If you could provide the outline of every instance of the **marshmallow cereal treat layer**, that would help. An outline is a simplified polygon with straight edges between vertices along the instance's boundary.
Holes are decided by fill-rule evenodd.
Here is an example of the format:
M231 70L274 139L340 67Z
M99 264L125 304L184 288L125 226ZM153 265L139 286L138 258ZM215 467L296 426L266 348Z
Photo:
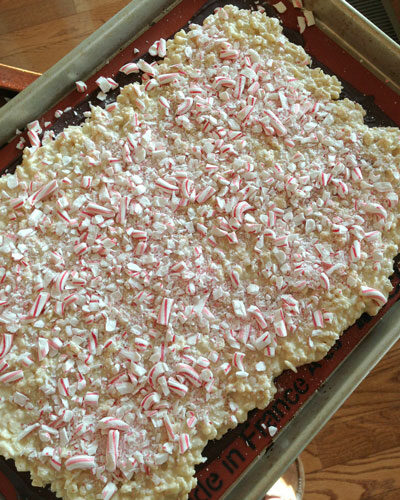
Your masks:
M400 230L398 196L400 172L399 129L371 128L363 124L364 109L348 99L338 100L341 88L338 78L309 67L310 56L283 36L279 22L262 14L228 6L159 45L166 56L157 63L137 62L143 79L123 87L115 103L91 108L82 126L70 126L55 138L48 135L42 142L34 126L30 131L31 143L14 175L1 176L0 249L0 454L14 459L19 470L30 470L34 485L50 484L57 495L67 500L185 499L196 483L193 474L205 444L245 420L249 409L266 407L276 391L272 380L283 371L324 357L341 333L365 311L375 314L386 301L391 287L392 259L398 252Z

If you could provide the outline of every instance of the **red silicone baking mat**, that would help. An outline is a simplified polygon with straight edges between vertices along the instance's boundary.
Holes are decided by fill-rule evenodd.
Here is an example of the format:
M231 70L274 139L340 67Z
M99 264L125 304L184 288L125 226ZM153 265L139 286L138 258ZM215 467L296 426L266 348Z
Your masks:
M400 276L396 265L392 280L394 288L388 302L376 317L362 316L341 338L322 361L304 366L295 373L287 371L275 380L278 390L274 401L264 410L255 410L250 413L247 421L225 435L221 440L210 442L204 451L209 460L197 468L198 485L190 494L191 500L218 499L234 482L260 453L273 443L267 430L269 426L278 427L278 433L334 370L387 311L400 298ZM361 103L367 112L365 122L374 126L400 125L400 99L397 95L314 26L307 29L303 35L298 34L297 16L302 14L288 0L284 0L287 10L282 16L284 31L291 41L301 44L314 59L313 65L322 67L327 72L334 73L342 80L344 88L342 97L348 97ZM265 8L268 14L277 16L276 12L269 4L242 0L229 2L197 0L184 0L181 4L139 38L120 53L98 73L87 80L88 93L82 94L74 91L40 118L41 126L58 132L67 125L80 122L89 102L103 106L114 99L119 90L109 94L105 102L98 101L95 81L100 75L113 77L122 86L138 78L133 75L127 76L117 71L124 64L145 54L153 41L161 37L168 38L190 21L199 23L216 8L226 3L233 3L244 8ZM56 498L49 490L30 487L29 474L14 474L12 462L2 460L0 467L15 484L24 498ZM21 152L16 147L19 137L0 150L0 171L11 170L19 161ZM9 500L14 498L8 489L0 492ZM63 111L62 116L56 119L54 114L57 109ZM140 51L134 54L134 47Z

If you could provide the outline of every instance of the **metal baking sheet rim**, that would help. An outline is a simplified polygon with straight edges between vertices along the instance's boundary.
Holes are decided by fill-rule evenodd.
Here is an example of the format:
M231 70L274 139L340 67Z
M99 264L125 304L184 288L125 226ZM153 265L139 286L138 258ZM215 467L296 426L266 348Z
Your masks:
M314 13L317 27L352 56L389 87L400 95L400 46L344 0L305 0L304 5Z
M241 497L250 500L259 500L304 448L398 339L400 332L400 303L396 303L366 337L339 366L316 393L309 400L279 434L269 449L253 462L239 480L230 487L222 500L236 500ZM102 52L103 62L143 33L152 22L180 3L180 0L160 0L152 1L150 10L147 0L137 0L131 3L65 57L0 111L0 144L11 136L15 130L41 114L70 90L75 80L86 78L101 66L100 60L83 58L82 53ZM394 68L400 67L400 47L343 0L306 0L304 5L315 13L317 26L354 57L362 60L362 64L400 95L400 79ZM136 34L132 36L132 19L135 19ZM64 78L60 88L60 75L63 71ZM116 45L116 30L118 34L119 45ZM16 116L21 118L16 124Z

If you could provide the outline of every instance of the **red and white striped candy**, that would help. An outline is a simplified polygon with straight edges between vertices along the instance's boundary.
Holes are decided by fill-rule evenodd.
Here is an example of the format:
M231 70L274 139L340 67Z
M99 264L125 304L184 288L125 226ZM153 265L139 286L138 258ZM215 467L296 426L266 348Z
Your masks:
M207 234L207 226L203 225L205 224L197 223L196 225L196 229L198 233L199 233L203 236L206 236Z
M362 295L366 296L371 298L380 305L382 305L386 304L387 300L387 299L379 290L365 286L361 286L361 291Z
M147 232L142 230L136 230L132 228L130 228L127 230L127 234L133 239L142 241L146 241L148 237L147 236Z
M367 203L369 204L365 204L365 211L368 213L374 214L381 218L386 219L387 217L387 212L385 208L381 205L377 203Z
M175 435L172 424L168 415L165 415L163 418L163 423L170 440L173 441L175 440Z
M240 99L241 96L244 90L246 81L246 77L242 75L240 75L237 80L236 83L233 94L236 99Z
M364 238L366 240L370 242L376 241L380 238L381 234L379 231L373 231L365 233Z
M270 118L270 122L274 128L278 136L286 135L287 134L287 130L283 124L280 120L271 110L267 109L265 112Z
M29 425L18 434L16 439L19 441L21 440L29 434L34 430L41 426L40 425L39 423L35 423L30 425Z
M132 162L132 157L130 153L129 143L125 143L123 147L122 153L122 157L125 163L131 164Z
M111 500L113 496L117 491L118 490L117 486L113 483L109 482L103 489L101 493L101 496L102 500Z
M241 201L236 204L232 210L231 215L241 223L243 222L243 217L244 213L252 208L252 206L245 201Z
M55 470L60 471L62 466L62 464L59 458L53 456L50 460L50 464Z
M132 62L131 62L122 66L119 70L119 72L121 72L127 75L134 73L138 73L139 72L139 68L137 64Z
M38 361L41 362L47 355L49 351L49 343L48 339L39 336L38 341Z
M2 337L1 343L0 346L0 359L4 358L9 352L10 351L13 344L13 334L8 333L4 333Z
M158 78L157 78L160 85L164 85L170 83L179 78L179 73L164 73L166 74L159 75Z
M140 241L137 245L135 249L135 254L136 256L140 256L144 255L145 251L146 251L147 245L145 241Z
M250 94L254 94L259 90L260 86L261 85L257 82L253 82L249 87L248 89L248 93ZM282 94L283 93L279 92L279 95L282 101Z
M231 371L231 364L227 362L226 362L221 365L221 368L226 375Z
M76 255L82 255L88 251L88 247L86 243L84 242L79 243L75 244L73 250Z
M240 284L240 278L239 273L235 270L231 270L230 273L231 283L232 281L233 286L237 288Z
M159 86L159 84L156 79L152 78L153 79L148 80L145 85L144 89L148 92Z
M253 111L254 107L253 105L247 105L245 106L237 112L236 116L239 121L243 123L242 124L248 120L252 111Z
M47 292L40 292L34 303L31 308L28 315L29 318L35 318L39 316L43 312L44 308L50 297L50 294Z
M235 333L231 328L230 330L226 330L224 333L224 336L229 345L235 349L241 348L239 343L236 339L234 335Z
M140 405L144 410L149 410L156 404L160 402L160 397L158 393L154 392L153 392L146 395L141 402Z
M159 378L166 372L166 367L165 363L161 362L158 362L153 366L149 372L148 379L149 384L154 388L155 384L157 383Z
M115 429L121 431L128 431L130 427L127 423L120 419L113 417L105 417L99 421L98 425L100 429L104 430Z
M187 420L187 425L190 429L195 427L196 424L198 419L196 417L193 412L189 412L190 416Z
M234 88L235 84L234 80L225 76L217 76L214 81L213 85L216 90L220 90L222 88L220 87Z
M74 293L73 293L65 297L64 296L63 302L65 306L69 305L77 301L78 299L78 295Z
M57 214L64 220L69 224L73 225L76 221L75 219L71 219L67 211L65 210L59 211L61 210L57 210Z
M219 55L221 59L234 60L238 58L240 53L238 50L231 49L228 49L220 51Z
M257 350L261 350L267 347L272 341L272 340L271 336L269 332L264 332L257 338L253 341L254 346Z
M92 406L96 406L98 405L99 397L99 393L89 392L87 393L86 393L83 400L84 404Z
M58 389L61 396L65 397L69 397L69 382L68 378L60 378L57 383Z
M130 202L130 197L126 196L122 196L120 200L118 215L118 221L121 225L125 225L126 223L127 218L127 214Z
M286 325L284 320L279 320L274 322L274 326L276 335L280 337L285 337L287 336L287 332Z
M160 104L167 110L171 109L170 108L170 104L168 100L163 96L160 96L159 99L158 98Z
M174 300L170 298L163 298L160 307L157 320L157 323L161 325L166 326L168 325L173 306L174 302Z
M211 186L207 186L201 190L196 197L196 202L200 204L203 203L204 203L215 194L216 190Z
M92 176L83 176L81 182L81 187L85 189L89 189L91 187L92 181Z
M42 200L54 192L58 187L57 179L52 181L43 186L30 197L29 200L32 205L34 205Z
M267 327L267 323L262 313L258 307L256 306L250 306L248 309L249 313L253 315L255 318L260 328L264 329Z
M155 181L155 185L160 188L165 192L170 194L179 190L179 187L175 185L168 182L161 178L159 178Z
M188 388L186 385L179 382L174 378L173 377L169 377L167 383L168 388L175 394L176 394L181 397L183 397L187 394L188 390Z
M245 354L240 352L235 352L233 356L233 365L241 371L245 371L243 363L243 360L245 356Z
M29 130L27 134L31 145L33 147L40 147L41 143L39 136L35 130Z
M9 200L8 203L11 208L16 209L21 208L24 204L24 198L20 197L18 198L14 198Z
M352 172L352 176L353 180L361 180L363 179L363 175L361 169L359 167L355 167Z
M356 240L355 240L352 245L350 251L350 258L352 262L355 262L359 260L361 256L361 248L360 241Z
M157 71L156 68L149 64L145 61L142 59L140 59L137 64L138 68L145 73L149 74L152 77L156 76Z
M199 375L193 367L185 363L178 363L177 366L177 373L181 375L185 378L193 385L196 387L200 387L201 385L201 380Z
M119 454L119 446L120 434L118 430L110 430L108 434L107 446L106 451L106 467L109 472L113 472L116 470Z
M181 187L181 192L183 197L187 199L190 198L194 190L194 182L190 179L186 179L182 182Z
M162 38L157 42L157 53L160 58L162 58L166 56L166 40Z
M49 339L49 343L50 347L56 350L58 350L63 346L63 342L57 337L51 337L53 338Z
M178 107L176 111L176 115L179 116L184 114L188 112L191 108L193 104L193 98L189 97L188 97L184 99L184 100Z
M178 273L181 272L186 269L186 265L184 261L180 261L170 267L170 271L174 273Z
M100 76L95 82L101 90L102 92L106 93L113 89L117 88L119 84L112 79L113 78Z
M60 273L59 273L56 278L54 282L54 285L56 289L60 292L62 292L65 290L66 284L68 280L70 273L69 271L64 271Z
M85 214L94 216L96 215L100 215L104 216L109 217L114 215L114 211L111 209L100 205L93 202L89 202L85 208L83 212Z
M76 88L79 93L83 93L87 91L87 86L85 82L81 81L76 81L75 84Z
M193 95L201 95L203 92L204 91L203 88L197 85L191 85L191 87L189 89L189 93Z
M14 383L19 381L24 378L24 374L22 370L17 370L13 371L0 375L0 383Z
M330 282L329 278L326 273L322 272L320 275L321 282L323 287L327 290L329 290L330 286Z
M275 355L275 347L274 347L269 346L265 348L264 352L267 356L271 357Z
M189 435L184 433L179 436L179 450L181 454L185 453L191 446Z
M347 195L349 190L347 184L340 180L337 183L337 189L338 195L342 198L343 198Z
M69 458L65 461L65 466L68 471L75 470L81 469L80 470L90 469L94 467L95 467L95 457L87 455L76 455Z
M314 310L312 314L314 326L322 328L324 325L324 319L322 311L318 310L315 311Z
M31 357L27 354L25 354L21 359L22 364L27 367L33 365L34 363L34 362Z

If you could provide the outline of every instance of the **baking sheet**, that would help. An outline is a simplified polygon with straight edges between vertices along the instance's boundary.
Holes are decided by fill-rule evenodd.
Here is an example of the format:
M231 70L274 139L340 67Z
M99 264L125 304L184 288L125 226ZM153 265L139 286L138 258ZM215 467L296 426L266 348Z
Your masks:
M212 441L205 450L210 460L197 468L198 485L189 498L198 500L224 498L231 500L241 498L256 499L278 478L280 474L315 434L395 341L398 336L397 324L400 313L398 305L380 322L379 329L367 334L370 329L397 300L399 296L400 274L393 275L395 290L389 302L377 317L371 320L364 316L346 332L323 361L300 368L297 374L286 372L276 379L278 392L274 401L266 410L251 412L246 423L224 436L218 443ZM307 30L302 38L296 31L297 16L301 13L290 7L282 17L286 27L285 34L293 41L303 44L310 54L317 57L327 72L332 71L352 84L345 86L344 95L361 102L368 112L366 120L371 125L393 125L391 118L400 118L400 107L397 95L371 74L360 64L330 40L316 26ZM218 1L185 0L160 23L156 25L118 55L100 73L112 77L121 65L133 59L133 46L138 47L140 54L144 53L156 38L169 36L182 26L198 11L194 21L200 22L216 7L225 2ZM58 131L67 124L82 121L82 111L87 109L87 102L80 102L85 96L73 92L56 107L62 109L74 105L74 109L65 113L60 120L54 120L54 108L43 117L41 121L51 120L54 130ZM10 168L16 161L15 143L2 149L0 165ZM55 498L48 490L32 489L31 498ZM275 425L280 431L273 444L263 425ZM323 391L315 392L339 364L345 361L324 386ZM132 77L119 74L118 78L121 84L132 81ZM96 75L88 80L89 91L94 90ZM233 2L244 8L255 4L248 1ZM95 97L98 91L94 91L87 97L97 104ZM342 2L336 1L338 16ZM29 486L29 476L25 474L25 484ZM268 10L269 14L277 15L274 10ZM361 339L365 340L355 349ZM364 96L366 90L371 96ZM112 94L106 102L113 99ZM361 93L351 86L359 88Z
M367 19L348 3L339 0L305 0L304 5L315 13L317 26L334 41L357 60L361 60L364 67L383 81L388 86L400 95L400 52L399 45Z

